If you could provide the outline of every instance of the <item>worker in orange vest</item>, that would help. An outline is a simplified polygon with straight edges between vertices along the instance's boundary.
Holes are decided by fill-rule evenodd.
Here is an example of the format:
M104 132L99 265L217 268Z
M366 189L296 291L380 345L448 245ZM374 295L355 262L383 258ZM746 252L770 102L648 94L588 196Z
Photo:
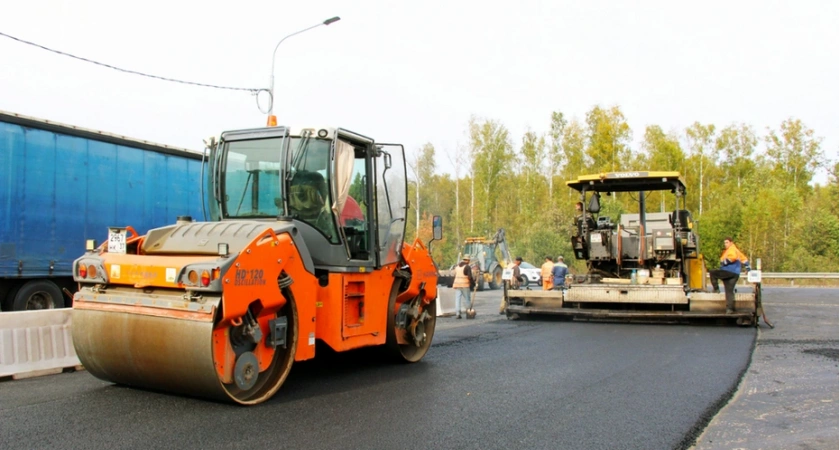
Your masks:
M541 277L543 286L543 290L552 290L554 285L553 277L552 272L554 265L553 260L551 256L545 256L545 262L541 265Z
M464 255L461 261L455 269L455 276L452 287L455 289L455 301L456 305L457 319L461 319L461 301L463 297L464 308L468 308L470 296L470 287L473 282L473 277L470 266L470 255Z

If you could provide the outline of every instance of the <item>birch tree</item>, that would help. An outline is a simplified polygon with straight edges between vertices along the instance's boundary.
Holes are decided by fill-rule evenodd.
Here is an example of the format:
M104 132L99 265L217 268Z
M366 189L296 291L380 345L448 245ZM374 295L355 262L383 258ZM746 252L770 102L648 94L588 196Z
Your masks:
M474 118L470 124L470 132L473 178L473 202L476 198L475 183L479 184L481 197L479 205L481 211L480 216L481 226L488 230L497 228L494 222L494 212L499 194L498 189L501 184L501 177L511 171L511 164L514 158L513 149L509 136L508 130L498 122L487 120L480 122ZM475 202L473 206L475 212Z
M814 131L804 126L799 119L788 119L781 124L779 134L772 130L766 138L768 155L774 163L776 175L780 180L788 182L798 189L804 189L812 178L815 172L822 165L821 138L814 137Z
M752 128L746 125L731 125L722 129L715 142L715 147L719 154L722 169L725 177L724 182L728 181L727 178L733 178L739 191L746 178L754 172L755 166L753 159L758 140Z
M699 168L698 173L698 214L702 216L703 212L704 184L704 166L707 165L707 154L711 147L714 141L715 125L703 125L698 122L695 122L686 129L686 136L688 143L688 147L695 162Z
M557 111L552 113L549 134L550 140L546 157L546 162L544 174L548 182L548 203L553 205L554 178L563 164L564 156L562 149L563 138L567 122L562 112Z
M415 224L416 236L419 235L421 211L429 209L424 204L423 200L425 192L429 189L425 186L429 185L431 180L434 175L436 166L435 159L435 151L434 147L431 143L427 143L419 149L418 149L413 160L408 163L408 165L414 175L416 185L415 194L415 211L416 215Z
M618 106L607 109L596 106L586 114L587 138L586 152L591 159L593 164L592 169L599 172L613 172L621 170L624 166L625 161L629 161L630 155L629 143L632 137L632 132L623 114Z

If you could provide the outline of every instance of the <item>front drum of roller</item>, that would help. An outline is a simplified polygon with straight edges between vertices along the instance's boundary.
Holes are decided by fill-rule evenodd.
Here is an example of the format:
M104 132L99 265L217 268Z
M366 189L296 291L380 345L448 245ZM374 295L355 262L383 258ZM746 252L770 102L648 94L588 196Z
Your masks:
M72 332L74 345L79 358L86 370L96 377L111 382L125 385L221 400L230 400L220 382L214 367L212 352L213 322L189 320L121 312L80 309L74 309Z

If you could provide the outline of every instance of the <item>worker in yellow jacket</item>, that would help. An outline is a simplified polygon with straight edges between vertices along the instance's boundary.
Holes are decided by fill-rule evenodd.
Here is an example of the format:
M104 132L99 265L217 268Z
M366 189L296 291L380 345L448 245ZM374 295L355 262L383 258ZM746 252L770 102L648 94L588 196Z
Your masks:
M709 271L710 279L714 292L719 294L719 285L718 280L723 281L726 299L726 314L734 313L735 309L735 287L740 277L742 267L749 271L750 269L749 259L740 251L734 243L731 237L726 237L724 241L725 249L720 258L721 268Z

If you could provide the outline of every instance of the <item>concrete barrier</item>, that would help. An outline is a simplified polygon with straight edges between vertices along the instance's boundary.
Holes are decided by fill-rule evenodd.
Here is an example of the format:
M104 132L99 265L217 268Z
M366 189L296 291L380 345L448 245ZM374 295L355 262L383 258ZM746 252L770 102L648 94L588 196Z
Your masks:
M437 316L440 317L453 316L456 314L455 307L455 293L454 289L438 286L437 308Z
M71 320L72 308L47 310L10 312L0 313L0 377L11 376L16 379L62 372L66 368L82 368L72 343L71 328Z
M9 312L0 313L0 377L24 378L49 374L60 373L66 368L83 369L77 356L72 341L71 327L72 308L48 310ZM455 292L452 288L439 287L438 292L436 313L438 317L455 316Z

